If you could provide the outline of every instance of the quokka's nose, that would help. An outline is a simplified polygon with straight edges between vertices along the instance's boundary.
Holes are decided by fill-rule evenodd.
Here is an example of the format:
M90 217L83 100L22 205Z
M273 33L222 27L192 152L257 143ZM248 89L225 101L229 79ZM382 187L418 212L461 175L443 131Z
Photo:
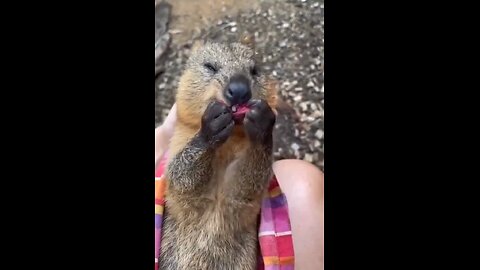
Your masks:
M246 76L242 75L234 75L230 80L225 91L225 95L228 101L230 101L231 105L243 104L248 102L251 99L252 95L250 87L250 81Z

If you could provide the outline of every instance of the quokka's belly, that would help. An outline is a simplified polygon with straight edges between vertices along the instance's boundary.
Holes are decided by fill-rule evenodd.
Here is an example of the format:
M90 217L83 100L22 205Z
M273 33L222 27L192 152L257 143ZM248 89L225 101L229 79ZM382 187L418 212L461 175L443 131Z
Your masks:
M256 229L237 231L213 231L209 229L207 224L202 224L202 227L198 227L199 224L191 224L188 226L180 226L172 219L167 216L164 221L162 233L162 240L160 260L159 262L161 270L217 270L253 270L257 268L258 250L258 241Z

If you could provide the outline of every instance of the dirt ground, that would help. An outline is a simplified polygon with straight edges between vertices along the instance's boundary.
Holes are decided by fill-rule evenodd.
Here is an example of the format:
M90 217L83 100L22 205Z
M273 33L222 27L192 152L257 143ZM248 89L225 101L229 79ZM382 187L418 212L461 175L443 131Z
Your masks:
M166 2L172 5L172 21L168 24L173 37L172 43L177 44L183 44L188 41L199 29L207 27L222 17L237 14L243 11L258 7L260 1L254 0L245 0L241 1L229 0L166 0Z
M197 39L204 38L220 42L238 41L239 33L248 32L255 35L257 52L262 56L262 71L267 73L279 82L279 95L284 102L280 109L274 132L275 159L295 158L302 159L316 165L323 170L324 162L324 83L323 78L324 60L323 29L324 5L322 0L246 0L242 1L224 0L165 0L172 5L171 17L167 27L172 39L162 64L162 71L156 79L156 109L155 122L156 126L161 123L174 102L175 90L184 65L189 56L191 44Z

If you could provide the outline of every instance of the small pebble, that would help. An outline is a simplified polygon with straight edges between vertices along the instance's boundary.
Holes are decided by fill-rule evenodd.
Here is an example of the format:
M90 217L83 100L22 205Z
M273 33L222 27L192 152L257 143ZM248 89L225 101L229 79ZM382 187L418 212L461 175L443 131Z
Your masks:
M303 102L301 103L300 104L301 109L302 107L302 111L305 111L303 112L307 111L308 105L307 107L307 102Z
M299 146L297 143L293 143L291 146L291 147L294 151L298 151L300 147Z
M324 116L323 109L322 111L318 110L317 110L313 112L312 117L315 118L319 118Z

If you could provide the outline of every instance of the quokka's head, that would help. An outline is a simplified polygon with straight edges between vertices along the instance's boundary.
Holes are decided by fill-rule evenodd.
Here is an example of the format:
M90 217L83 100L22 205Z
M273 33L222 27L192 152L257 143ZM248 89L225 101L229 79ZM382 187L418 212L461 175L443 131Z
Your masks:
M191 54L179 83L176 99L180 121L197 127L205 110L210 102L216 100L225 103L231 108L234 115L252 99L264 99L274 110L276 105L276 84L263 73L256 59L253 37L244 34L240 42L230 43L197 42L193 47Z

